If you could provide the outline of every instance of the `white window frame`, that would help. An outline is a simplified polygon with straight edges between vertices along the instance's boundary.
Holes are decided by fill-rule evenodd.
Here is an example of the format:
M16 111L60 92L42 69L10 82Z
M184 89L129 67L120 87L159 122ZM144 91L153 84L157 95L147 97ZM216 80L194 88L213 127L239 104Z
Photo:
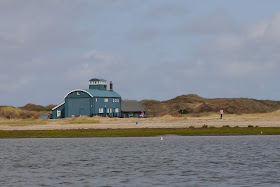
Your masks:
M61 110L57 110L57 117L61 117Z
M119 108L115 108L115 113L119 113Z
M103 108L99 108L99 113L104 113L104 112Z
M108 102L109 99L108 98L104 98L104 102Z
M80 93L81 92L77 91L77 95L80 95Z

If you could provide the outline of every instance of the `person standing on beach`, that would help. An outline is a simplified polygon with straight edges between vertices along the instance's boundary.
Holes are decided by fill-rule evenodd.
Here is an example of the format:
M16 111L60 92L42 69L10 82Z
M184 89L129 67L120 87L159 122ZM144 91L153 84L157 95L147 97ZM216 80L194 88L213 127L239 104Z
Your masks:
M220 113L221 115L220 119L222 119L223 111L221 108Z

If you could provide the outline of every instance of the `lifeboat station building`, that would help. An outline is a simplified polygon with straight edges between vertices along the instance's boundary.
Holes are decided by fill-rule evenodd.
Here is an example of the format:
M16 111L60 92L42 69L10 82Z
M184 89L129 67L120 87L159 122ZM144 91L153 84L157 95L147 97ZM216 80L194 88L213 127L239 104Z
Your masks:
M55 119L70 117L87 115L85 116L94 116L99 115L97 116L121 117L121 96L113 90L113 85L110 81L110 88L111 89L107 90L107 81L103 79L92 78L94 79L89 80L89 89L79 89L73 90L66 94L64 98L64 102L58 105L52 109L52 118Z

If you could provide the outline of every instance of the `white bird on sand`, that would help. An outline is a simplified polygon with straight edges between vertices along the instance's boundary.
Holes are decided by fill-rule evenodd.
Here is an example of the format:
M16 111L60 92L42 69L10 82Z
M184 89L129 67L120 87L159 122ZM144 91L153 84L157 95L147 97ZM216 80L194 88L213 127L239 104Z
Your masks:
M262 135L262 130L261 133Z
M161 140L163 140L162 136L160 139Z

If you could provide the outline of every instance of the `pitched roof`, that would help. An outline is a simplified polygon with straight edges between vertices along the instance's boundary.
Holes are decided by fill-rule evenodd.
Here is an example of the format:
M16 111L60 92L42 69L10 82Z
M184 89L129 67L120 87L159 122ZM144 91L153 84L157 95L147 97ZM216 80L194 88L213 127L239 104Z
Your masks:
M121 107L121 111L124 112L133 112L146 111L143 107L139 102L136 101L138 100L122 100Z
M51 109L54 110L65 104L65 102L62 102L62 103L58 105Z

